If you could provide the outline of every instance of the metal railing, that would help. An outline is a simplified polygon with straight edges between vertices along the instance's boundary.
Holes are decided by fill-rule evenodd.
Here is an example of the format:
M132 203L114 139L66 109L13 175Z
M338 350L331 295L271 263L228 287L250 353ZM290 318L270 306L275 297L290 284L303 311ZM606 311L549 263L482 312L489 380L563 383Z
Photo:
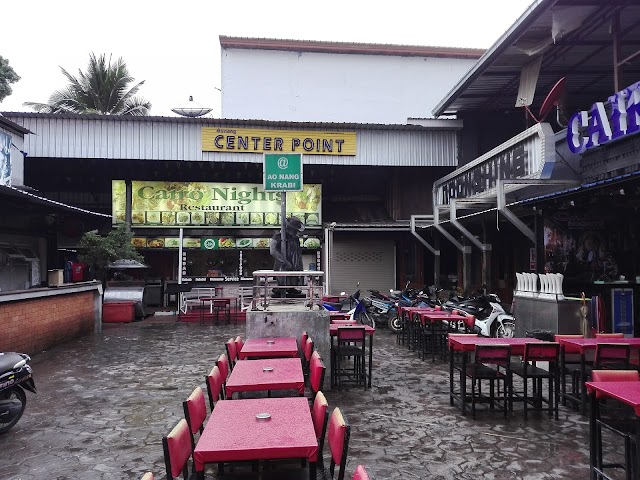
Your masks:
M324 271L288 271L258 270L253 272L253 296L250 310L265 310L271 305L277 305L298 304L311 309L315 305L321 305L322 300L321 296L324 277ZM301 295L287 296L293 290L299 291ZM283 284L277 283L279 279Z

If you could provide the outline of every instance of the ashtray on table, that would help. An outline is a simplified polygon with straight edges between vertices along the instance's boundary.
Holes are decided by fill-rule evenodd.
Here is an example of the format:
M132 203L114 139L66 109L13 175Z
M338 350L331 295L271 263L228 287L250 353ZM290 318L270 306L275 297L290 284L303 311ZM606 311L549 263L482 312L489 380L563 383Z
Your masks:
M265 421L270 420L271 416L270 414L265 412L266 413L260 413L256 414L256 418L260 421Z
M273 367L263 367L263 369L261 369L265 372L268 372L273 371Z
M267 340L266 343L269 344L275 344L275 340Z

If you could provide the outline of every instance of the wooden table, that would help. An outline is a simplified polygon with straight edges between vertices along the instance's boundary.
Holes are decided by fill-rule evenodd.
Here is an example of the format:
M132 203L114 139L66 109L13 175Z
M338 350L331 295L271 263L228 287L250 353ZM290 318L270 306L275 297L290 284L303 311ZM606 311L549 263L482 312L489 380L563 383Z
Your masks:
M367 387L371 389L372 369L372 353L373 337L376 329L368 325L364 325L355 323L340 325L336 324L330 324L330 331L331 349L333 349L333 340L337 335L339 327L344 326L348 326L365 327L365 333L369 338L369 348L368 371L368 382Z
M244 344L239 354L240 359L257 358L278 358L299 357L297 342L296 338L292 337L277 337L275 338L249 338Z
M468 353L475 351L476 345L509 345L511 348L511 355L524 356L524 346L528 343L539 343L543 341L533 338L490 338L471 335L466 335L461 337L455 336L450 336L448 340L450 352L450 405L454 406L454 400L459 399L461 402L462 415L466 415L466 369ZM459 393L455 392L454 387L454 352L462 352L462 362L460 376L460 389Z
M204 468L206 464L214 463L287 459L303 459L309 461L309 479L315 480L318 445L307 399L302 397L272 398L237 400L224 400L218 401L195 448L193 455L195 471L199 479L204 479ZM270 413L270 420L260 420L255 416L261 413Z
M296 389L299 395L304 395L305 382L300 358L273 358L258 360L241 360L236 363L226 383L225 388L228 398L232 397L233 393L252 391L268 391L269 397L272 390L283 390Z
M594 351L599 343L609 344L613 343L618 344L629 344L632 350L636 350L640 351L640 338L574 338L564 339L560 338L559 343L563 346L567 346L573 350L580 352L580 398L576 399L572 395L564 394L562 399L567 398L572 401L578 400L580 404L580 410L583 415L586 414L587 400L586 385L585 387L586 377L586 353L589 351ZM561 357L560 362L563 373L565 369L565 360L564 349L561 349ZM563 391L566 389L563 385Z
M602 438L598 433L596 422L599 417L599 402L595 395L612 399L630 406L634 409L636 417L635 424L635 462L632 466L632 472L627 472L628 478L640 478L640 381L633 381L631 382L586 382L585 387L589 394L590 404L590 463L591 479L599 478L596 469L601 467L598 463L597 453L601 447Z

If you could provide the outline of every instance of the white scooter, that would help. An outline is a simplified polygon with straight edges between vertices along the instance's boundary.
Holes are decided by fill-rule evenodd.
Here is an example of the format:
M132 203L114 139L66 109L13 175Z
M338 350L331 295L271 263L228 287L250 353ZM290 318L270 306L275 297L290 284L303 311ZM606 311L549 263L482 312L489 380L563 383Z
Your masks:
M475 319L474 332L486 337L509 338L513 338L515 333L515 318L511 315L506 313L497 294L479 295L471 300L457 304L454 308L464 315L474 315Z

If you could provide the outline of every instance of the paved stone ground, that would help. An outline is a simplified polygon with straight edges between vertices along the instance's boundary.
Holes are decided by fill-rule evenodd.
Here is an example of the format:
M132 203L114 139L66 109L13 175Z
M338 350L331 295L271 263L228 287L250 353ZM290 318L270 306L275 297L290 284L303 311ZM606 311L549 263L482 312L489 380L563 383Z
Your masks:
M154 471L157 478L165 478L161 439L183 415L181 403L197 384L204 388L204 379L228 338L244 332L244 327L206 326L178 323L166 318L151 317L141 322L122 325L105 325L103 334L86 337L34 356L32 362L38 395L28 394L27 409L22 419L9 433L0 436L0 479L138 479L146 469ZM374 378L371 390L356 389L328 392L329 407L340 406L352 426L347 479L358 463L365 464L378 480L413 479L588 479L588 420L568 409L561 408L559 421L535 414L526 422L520 410L507 420L497 413L481 412L476 420L461 416L457 407L450 407L448 399L448 367L441 362L420 361L414 353L395 343L395 336L385 330L378 330L374 345Z

